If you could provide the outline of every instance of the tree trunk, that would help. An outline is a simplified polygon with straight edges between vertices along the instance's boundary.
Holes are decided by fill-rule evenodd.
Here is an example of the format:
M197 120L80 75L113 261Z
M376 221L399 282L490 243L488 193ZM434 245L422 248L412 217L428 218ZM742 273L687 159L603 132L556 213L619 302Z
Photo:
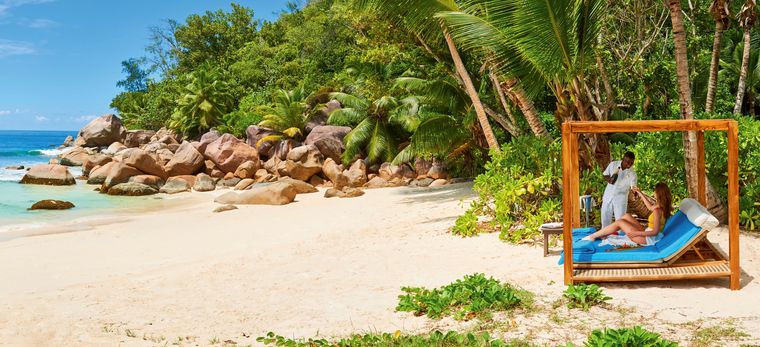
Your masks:
M519 137L517 136L523 135L519 128L505 117L484 104L484 111L503 128L514 137Z
M685 33L683 23L683 16L680 4L680 0L669 0L669 6L673 30L673 35L675 50L675 56L680 112L680 119L693 119L693 112L689 79L689 74ZM683 133L684 157L688 192L690 197L696 198L698 181L697 159L696 133L692 131ZM714 216L726 216L725 206L708 179L705 176L707 199L707 207Z
M540 137L551 138L551 136L542 121L532 101L528 96L522 87L519 86L517 79L509 79L503 83L507 92L514 101L514 102L521 110L532 131L535 135Z
M705 112L712 113L714 108L714 101L716 90L721 46L722 34L724 27L723 20L716 20L713 46L712 51L710 70L707 91L705 110Z
M453 40L450 34L445 26L441 24L442 30L453 61L457 72L463 81L467 92L473 104L478 119L489 147L489 148L498 152L500 149L480 99L471 79L457 50Z
M744 44L742 62L739 79L737 95L733 112L735 114L741 114L741 110L743 102L746 86L746 77L748 72L748 68L751 44L750 39L750 28L745 25L744 32Z
M517 133L512 133L513 136L522 136L522 130L517 127L517 121L506 99L504 91L499 83L498 79L493 71L489 71L489 77L493 86L497 93L500 102L509 119L509 123L516 129ZM494 118L497 122L498 122L498 119ZM501 125L504 127L504 124Z

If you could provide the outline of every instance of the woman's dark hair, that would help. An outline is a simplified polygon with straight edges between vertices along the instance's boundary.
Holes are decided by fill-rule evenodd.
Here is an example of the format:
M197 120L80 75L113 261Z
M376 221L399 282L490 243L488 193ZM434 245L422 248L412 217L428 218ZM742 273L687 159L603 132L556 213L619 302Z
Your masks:
M663 182L660 182L655 185L654 196L658 205L661 209L665 219L670 218L672 214L672 195L670 190L667 184Z

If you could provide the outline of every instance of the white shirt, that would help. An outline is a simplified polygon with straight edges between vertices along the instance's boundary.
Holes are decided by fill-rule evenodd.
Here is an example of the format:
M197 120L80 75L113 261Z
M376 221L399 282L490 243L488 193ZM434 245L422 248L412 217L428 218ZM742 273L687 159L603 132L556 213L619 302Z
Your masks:
M610 184L608 183L605 190L603 199L607 199L616 196L624 195L626 198L632 186L636 186L637 176L634 170L630 168L624 170L620 169L622 161L618 160L616 161L612 161L603 172L603 176L612 176L619 168L618 177L614 184Z

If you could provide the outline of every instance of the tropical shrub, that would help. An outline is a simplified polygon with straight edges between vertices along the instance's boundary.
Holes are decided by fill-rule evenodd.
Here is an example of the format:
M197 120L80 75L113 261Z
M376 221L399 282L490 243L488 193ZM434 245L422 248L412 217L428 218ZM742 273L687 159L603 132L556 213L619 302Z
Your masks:
M459 333L454 331L442 332L437 330L427 335L403 335L398 331L392 333L356 335L338 340L316 339L291 339L269 332L266 336L258 337L257 341L267 345L294 347L389 347L399 346L410 347L484 347L505 347L510 345L502 340L493 338L487 333Z
M626 346L640 346L663 347L678 347L677 343L664 339L659 334L648 331L639 326L631 328L611 329L594 330L586 342L584 346L591 347Z
M308 118L307 113L308 105L305 101L307 96L302 88L298 88L291 91L281 90L275 91L272 96L272 106L262 106L257 111L263 113L263 120L257 125L272 129L283 134L265 137L262 141L274 140L278 140L286 138L301 139L305 136L305 129Z
M228 84L213 70L200 69L188 75L190 81L185 85L181 96L177 101L177 106L169 123L170 127L192 136L200 134L221 123L222 117L233 109L233 100L230 94Z
M484 274L476 274L465 276L465 277L445 286L433 290L417 287L405 287L401 290L407 294L399 295L399 303L395 309L399 311L413 312L417 316L426 315L431 318L441 318L452 314L456 320L468 320L479 314L487 314L493 311L505 311L520 307L529 305L532 299L530 293L519 289L490 277L486 278Z
M580 284L574 285L570 284L563 293L563 298L567 300L567 308L579 308L585 311L589 310L591 306L600 305L613 298L606 296L601 288L594 284Z
M478 224L472 222L474 217L483 216L494 230L500 230L500 238L516 243L539 235L538 227L545 222L560 219L561 211L561 202L558 183L560 179L561 164L559 157L561 146L560 142L547 140L530 136L516 138L503 146L501 152L492 152L491 161L485 165L485 172L476 178L473 188L478 194L478 198L473 201L466 215L458 220L453 231L457 235L468 236L477 234Z

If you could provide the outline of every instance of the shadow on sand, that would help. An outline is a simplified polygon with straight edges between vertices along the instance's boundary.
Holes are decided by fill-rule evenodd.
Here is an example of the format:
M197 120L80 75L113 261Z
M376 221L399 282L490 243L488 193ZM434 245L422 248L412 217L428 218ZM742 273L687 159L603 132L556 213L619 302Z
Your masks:
M406 204L431 203L453 201L459 201L465 199L476 197L476 193L472 191L473 182L466 182L464 183L459 183L430 188L429 187L419 188L409 188L397 190L396 194L403 196L401 203Z

